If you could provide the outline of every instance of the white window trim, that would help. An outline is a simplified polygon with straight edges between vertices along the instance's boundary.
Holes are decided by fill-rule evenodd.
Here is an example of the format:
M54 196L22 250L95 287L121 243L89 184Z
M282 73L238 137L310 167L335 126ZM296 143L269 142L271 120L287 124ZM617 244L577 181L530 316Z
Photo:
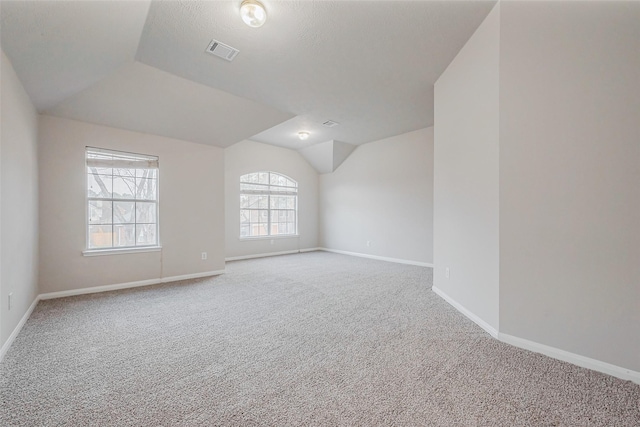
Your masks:
M267 209L269 212L269 220L267 229L270 233L270 226L271 222L270 217L271 208L269 199L273 195L277 196L282 195L290 195L296 197L295 218L295 226L296 230L295 234L287 234L252 236L247 236L245 237L239 236L239 240L243 241L248 240L264 240L290 238L299 238L300 236L299 232L298 203L299 185L296 180L289 176L278 172L268 171L260 171L256 172L249 172L240 176L240 180L243 176L255 173L268 173L269 175L273 174L284 177L296 183L296 191L294 192L279 191L275 192L270 191L250 190L240 190L240 195L244 194L248 195L252 194L257 195L264 195L268 196ZM244 184L257 185L263 185L267 187L292 188L290 187L273 184L263 184L246 182L240 181L240 185ZM265 209L254 208L244 209L240 206L240 211L245 210L263 210Z
M94 249L86 250L82 251L83 256L91 256L114 255L136 253L157 252L162 250L162 246L139 246L137 247L111 248L105 249Z
M161 251L162 247L161 243L160 228L160 181L159 156L149 155L118 150L106 149L90 146L86 146L85 150L85 232L86 236L85 241L85 250L82 251L83 256L92 256L109 255L133 253ZM87 168L87 150L108 154L122 154L132 156L136 156L147 160L149 164L157 169L156 188L156 200L139 199L122 199L112 198L111 201L139 201L144 202L151 201L156 203L156 229L157 243L153 245L143 246L110 247L89 249L89 200L105 200L103 199L89 197L87 193L87 181L88 177Z

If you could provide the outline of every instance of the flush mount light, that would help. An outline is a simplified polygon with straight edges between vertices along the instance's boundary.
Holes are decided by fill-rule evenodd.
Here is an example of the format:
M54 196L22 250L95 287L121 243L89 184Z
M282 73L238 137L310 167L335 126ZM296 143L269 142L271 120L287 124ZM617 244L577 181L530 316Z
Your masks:
M309 138L310 133L305 131L300 131L302 132L298 132L298 138L301 140L305 140Z
M240 7L240 12L242 19L248 26L253 27L258 27L262 26L265 22L267 17L265 8L259 1L255 0L243 0Z

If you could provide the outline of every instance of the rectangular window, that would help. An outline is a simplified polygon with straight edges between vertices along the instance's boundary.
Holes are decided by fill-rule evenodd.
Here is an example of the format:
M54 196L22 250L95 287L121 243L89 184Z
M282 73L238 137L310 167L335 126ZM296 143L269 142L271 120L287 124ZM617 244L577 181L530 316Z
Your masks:
M119 249L158 246L159 241L158 231L158 185L159 157L86 147L87 194L87 250Z
M240 176L240 237L244 238L268 236L274 236L297 235L297 204L298 186L297 182L283 175L273 172L255 172Z

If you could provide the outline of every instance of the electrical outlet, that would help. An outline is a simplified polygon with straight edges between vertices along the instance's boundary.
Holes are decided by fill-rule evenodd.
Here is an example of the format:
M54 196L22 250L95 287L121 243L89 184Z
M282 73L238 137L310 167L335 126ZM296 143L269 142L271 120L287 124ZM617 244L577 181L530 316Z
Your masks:
M12 309L13 301L13 293L9 293L8 296L8 310L10 310Z
M202 260L207 260L207 252L202 252L201 257Z
M371 247L371 241L369 240L367 240L366 245L367 243L367 247Z
M274 245L274 239L271 239L270 242L271 245Z
M450 269L451 268L447 267L445 269L445 276L448 280L450 277Z

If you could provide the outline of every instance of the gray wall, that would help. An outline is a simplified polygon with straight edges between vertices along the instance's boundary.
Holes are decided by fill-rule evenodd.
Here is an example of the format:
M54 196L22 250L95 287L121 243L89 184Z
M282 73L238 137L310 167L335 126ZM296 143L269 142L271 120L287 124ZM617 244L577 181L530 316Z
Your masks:
M433 262L433 225L432 221L433 207L433 127L419 130L359 146L333 173L320 175L320 246L332 249L430 264Z
M297 151L251 141L243 141L225 149L225 199L226 257L237 257L314 248L318 247L318 174ZM261 238L257 239L240 239L240 212L239 179L241 175L260 171L272 171L286 175L297 181L299 186L298 203L298 237Z
M503 340L517 342L508 336L524 339L530 347L546 351L539 344L558 350L640 372L640 192L640 84L640 2L505 2L498 4L436 84L435 151L435 284L482 321L498 327ZM443 268L453 263L450 280L444 278Z
M584 2L508 2L502 3L500 93L500 326L502 332L631 369L640 372L640 3Z
M434 285L495 330L498 330L499 312L498 300L499 288L499 217L498 182L499 106L498 99L500 18L498 5L492 11L435 84L435 156L434 179ZM450 270L450 278L444 277L447 266Z
M1 73L0 174L0 234L0 326L0 346L4 344L37 296L38 292L38 172L37 161L38 117L35 109L20 82L8 58L1 52ZM8 310L8 293L13 293L13 308Z
M219 201L224 199L224 150L220 148L48 116L41 116L39 153L40 163L40 285L43 293L202 273L224 269L224 206ZM86 246L85 203L86 184L85 146L127 151L160 156L159 184L159 222L162 251L85 257L82 253ZM201 252L208 252L207 260L201 260Z

